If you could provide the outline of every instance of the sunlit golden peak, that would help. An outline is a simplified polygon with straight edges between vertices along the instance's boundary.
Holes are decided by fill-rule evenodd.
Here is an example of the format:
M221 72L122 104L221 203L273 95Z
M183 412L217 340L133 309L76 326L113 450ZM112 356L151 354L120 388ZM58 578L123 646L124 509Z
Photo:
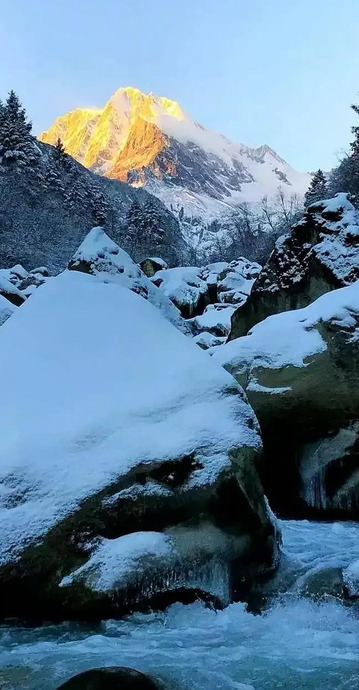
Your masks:
M129 171L141 171L152 165L156 175L162 174L156 162L156 158L168 145L168 136L188 119L180 106L176 101L150 93L146 94L134 87L122 87L115 92L102 109L92 108L78 108L58 118L49 130L39 136L40 140L50 144L55 144L59 136L62 140L67 152L87 167L108 176L126 181ZM171 169L171 175L175 172Z
M124 99L127 99L131 111L131 115L135 116L140 116L150 121L155 122L158 117L165 115L180 120L185 119L185 114L180 106L178 102L164 97L159 97L152 93L146 94L137 88L128 86L120 88L114 93L109 102L116 108L117 107L122 110L124 109Z

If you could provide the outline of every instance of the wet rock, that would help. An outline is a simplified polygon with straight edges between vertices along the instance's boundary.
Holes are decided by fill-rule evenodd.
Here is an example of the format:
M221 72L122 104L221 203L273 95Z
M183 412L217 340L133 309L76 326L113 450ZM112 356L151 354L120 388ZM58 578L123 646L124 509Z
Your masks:
M345 586L346 595L350 599L355 600L359 600L359 559L349 565L344 571L343 575Z
M344 596L344 582L342 569L339 567L329 567L314 571L310 571L297 582L295 589L302 596L306 596L311 598L320 599L328 597L332 597L343 600Z
M131 668L119 667L110 667L101 669L94 669L86 671L73 677L60 686L57 690L163 690L164 686L149 676Z

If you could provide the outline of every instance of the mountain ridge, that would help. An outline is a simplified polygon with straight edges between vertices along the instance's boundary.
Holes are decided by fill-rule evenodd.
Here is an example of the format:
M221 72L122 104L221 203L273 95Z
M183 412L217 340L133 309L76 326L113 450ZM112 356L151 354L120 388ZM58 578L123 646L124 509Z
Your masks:
M60 137L68 153L90 170L103 176L128 183L133 187L143 187L162 202L179 220L184 240L200 254L217 246L219 241L229 246L236 230L238 211L244 203L258 208L264 198L274 199L279 192L287 199L294 197L302 198L308 187L311 175L296 171L266 143L256 148L232 142L223 135L209 130L191 119L176 101L144 93L134 87L125 87L117 90L102 108L79 108L57 118L48 130L38 136L41 141L52 144Z
M40 140L53 145L60 136L68 153L87 167L106 176L139 185L147 184L148 168L157 179L165 180L166 184L178 182L180 158L179 146L186 145L187 151L201 151L202 157L208 158L212 168L217 164L219 176L224 175L229 182L229 189L219 193L230 198L232 192L241 192L241 186L252 182L259 187L255 192L244 189L242 195L244 201L258 201L264 195L270 196L280 183L293 187L294 192L302 193L306 190L309 177L308 173L298 173L266 143L256 148L234 143L223 135L209 130L191 119L176 101L151 94L145 94L132 86L119 89L112 95L103 108L78 108L57 118L51 127L39 135ZM271 165L272 179L265 181L256 165ZM207 189L205 193L215 198L216 194ZM158 159L160 153L165 159L161 164ZM241 176L232 175L236 171L241 171ZM281 167L276 171L275 162ZM164 166L166 160L170 165Z

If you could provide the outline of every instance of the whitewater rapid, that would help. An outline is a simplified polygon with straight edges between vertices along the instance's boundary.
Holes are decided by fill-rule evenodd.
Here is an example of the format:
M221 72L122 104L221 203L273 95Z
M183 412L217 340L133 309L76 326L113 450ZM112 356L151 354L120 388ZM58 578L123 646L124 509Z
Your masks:
M77 672L93 667L123 665L146 671L169 682L170 687L191 690L354 690L359 689L359 609L347 608L334 599L319 603L298 595L296 584L305 572L328 566L347 566L359 557L359 523L311 523L304 521L281 522L285 568L296 574L287 592L276 597L271 606L262 616L247 613L245 605L235 603L220 613L204 608L200 603L189 606L174 604L166 614L136 615L125 621L109 621L96 626L65 624L34 629L4 626L0 627L0 690L55 690L60 683Z

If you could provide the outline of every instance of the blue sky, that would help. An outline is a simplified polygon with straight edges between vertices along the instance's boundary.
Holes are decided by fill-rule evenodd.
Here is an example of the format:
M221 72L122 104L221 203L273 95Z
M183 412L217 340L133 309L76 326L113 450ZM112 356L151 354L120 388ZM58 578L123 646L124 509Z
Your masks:
M194 119L236 141L252 145L267 143L296 168L304 170L329 169L351 140L350 127L356 116L349 110L350 103L359 99L359 0L209 0L40 0L0 0L0 96L13 88L19 93L37 132L48 127L56 116L80 105L102 105L118 87L130 85L178 100Z

